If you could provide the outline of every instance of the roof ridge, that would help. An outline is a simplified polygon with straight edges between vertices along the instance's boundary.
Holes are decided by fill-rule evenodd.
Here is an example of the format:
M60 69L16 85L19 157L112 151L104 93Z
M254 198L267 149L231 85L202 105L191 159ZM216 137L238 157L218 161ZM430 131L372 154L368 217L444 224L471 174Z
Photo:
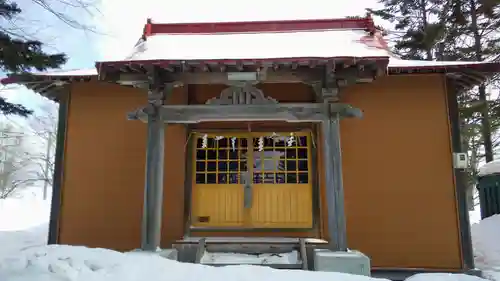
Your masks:
M307 19L285 20L250 21L232 22L211 22L189 23L153 23L152 19L148 18L143 31L143 38L156 34L198 34L203 33L207 34L226 33L270 32L300 31L334 29L364 29L368 31L375 31L376 28L370 13L363 17L352 17L324 19Z

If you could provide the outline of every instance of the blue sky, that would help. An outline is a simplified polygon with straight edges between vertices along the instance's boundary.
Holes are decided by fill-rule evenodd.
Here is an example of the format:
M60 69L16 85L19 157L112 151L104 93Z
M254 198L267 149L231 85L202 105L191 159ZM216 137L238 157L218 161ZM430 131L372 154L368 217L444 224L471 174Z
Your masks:
M310 0L306 1L264 0L255 0L246 2L226 0L194 0L176 1L154 0L140 0L140 4L119 0L102 0L96 2L91 15L80 9L72 9L63 6L56 0L49 0L49 3L54 3L54 9L62 11L81 22L95 27L98 33L86 32L71 28L51 14L40 7L36 6L31 0L15 0L24 11L18 25L25 29L29 34L46 43L46 50L50 52L65 52L70 59L63 69L88 68L93 66L95 61L105 59L120 59L127 55L141 35L143 27L148 17L157 22L194 22L233 21L289 19L332 18L365 14L365 8L377 6L376 0L357 0L355 5L350 5L341 0ZM0 93L13 102L20 103L35 109L46 100L26 89L17 87L13 90L4 91Z
M36 5L30 0L17 0L16 2L23 11L21 15L10 28L20 28L25 36L39 40L45 43L45 50L50 53L63 52L70 58L64 68L76 68L89 67L98 57L99 52L97 50L94 43L98 35L87 32L77 30L63 23L55 16L41 7ZM12 102L20 103L28 107L36 110L39 106L47 101L43 98L29 90L15 85L7 87L12 90L4 90L0 92L5 97ZM92 18L75 9L71 9L64 6L58 1L48 1L53 4L55 10L64 11L71 18L78 19L85 23L93 24ZM3 77L5 73L0 73Z

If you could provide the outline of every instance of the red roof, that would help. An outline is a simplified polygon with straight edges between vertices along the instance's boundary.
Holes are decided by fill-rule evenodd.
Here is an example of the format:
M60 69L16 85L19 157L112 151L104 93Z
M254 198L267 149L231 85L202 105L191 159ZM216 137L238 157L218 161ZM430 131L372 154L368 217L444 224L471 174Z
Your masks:
M315 30L338 29L363 29L369 31L375 31L375 26L373 20L369 14L364 18L350 18L328 19L302 20L266 21L242 22L229 22L207 23L154 23L149 18L144 28L144 38L156 34L172 34L229 33L247 33L252 32L254 33L269 32L302 31Z

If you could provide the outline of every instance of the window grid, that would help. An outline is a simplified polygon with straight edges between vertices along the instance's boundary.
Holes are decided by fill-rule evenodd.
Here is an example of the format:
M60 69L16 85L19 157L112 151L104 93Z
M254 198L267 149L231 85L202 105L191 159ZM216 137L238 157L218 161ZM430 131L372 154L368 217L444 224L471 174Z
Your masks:
M246 138L237 137L234 150L231 144L232 137L227 137L217 140L213 137L208 137L207 148L202 148L202 136L197 136L197 140L195 160L196 180L196 184L241 184L242 182L241 174L247 170L246 160L241 157L246 153L247 149Z
M216 139L215 135L207 137L207 147L203 149L203 135L196 135L195 158L195 180L196 184L243 184L244 177L252 171L252 184L267 184L271 183L278 184L302 184L309 183L309 149L310 145L308 136L300 135L296 136L293 146L289 147L285 137L277 138L271 138L263 137L264 143L262 151L259 151L259 141L260 137L252 136L237 137L235 147L232 146L231 136L220 137ZM249 170L248 163L252 163L253 168Z
M259 151L259 137L253 137L254 151L254 157L253 184L266 183L282 184L287 183L291 184L296 183L308 183L309 169L309 155L308 138L305 136L298 136L292 146L288 146L286 139L282 137L278 140L270 138L264 138L264 145L262 151Z

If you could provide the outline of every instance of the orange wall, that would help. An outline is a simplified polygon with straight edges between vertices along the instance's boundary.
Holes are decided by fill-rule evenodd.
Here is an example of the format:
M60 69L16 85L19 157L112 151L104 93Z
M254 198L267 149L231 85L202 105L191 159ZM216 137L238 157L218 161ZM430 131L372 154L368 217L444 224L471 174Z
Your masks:
M342 95L342 102L349 103L364 110L364 119L341 121L341 134L346 214L349 246L361 250L372 257L374 266L385 267L446 268L451 269L461 267L457 210L452 165L451 149L444 83L440 75L387 76L371 84L358 85L347 89Z
M128 121L125 114L147 104L146 92L136 89L123 87L106 83L74 83L71 93L68 121L63 181L62 206L60 221L59 243L111 248L123 250L140 247L140 241L146 150L146 124L139 121ZM186 136L184 125L170 125L165 132L165 169L163 241L168 241L182 237L183 233L184 157L184 151ZM182 89L176 89L170 101L174 103L186 103Z
M349 247L360 250L371 256L373 265L379 267L418 267L451 269L460 267L459 238L452 168L448 121L443 84L439 76L425 75L419 76L397 76L381 78L373 83L354 86L343 90L342 101L363 109L365 116L360 120L343 120L341 124L346 209ZM71 95L66 146L59 243L111 248L125 250L140 247L140 238L144 181L146 138L146 123L126 120L126 113L146 104L146 92L106 83L74 83ZM184 191L186 131L183 125L169 125L166 132L165 160L164 215L162 241L165 246L184 235ZM296 85L265 85L263 92L281 100L284 95L291 101L310 101L313 95L309 88ZM193 87L192 103L198 103L220 91L217 86L205 88ZM172 98L172 103L187 103L187 96L182 89L177 89ZM323 217L322 236L326 237L326 209L323 201L321 205ZM320 175L325 175L319 158ZM321 187L324 193L324 181L320 178ZM303 91L304 97L294 97ZM317 141L320 152L322 143Z

